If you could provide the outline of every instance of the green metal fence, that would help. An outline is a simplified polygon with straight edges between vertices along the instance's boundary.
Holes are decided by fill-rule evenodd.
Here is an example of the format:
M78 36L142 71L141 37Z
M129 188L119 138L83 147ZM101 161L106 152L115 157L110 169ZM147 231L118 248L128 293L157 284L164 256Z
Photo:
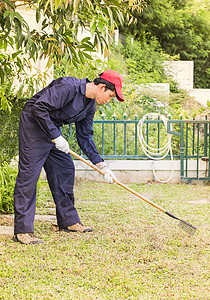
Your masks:
M180 174L181 180L186 180L190 182L193 180L205 180L210 181L210 163L209 159L210 153L210 123L207 119L203 120L183 120L181 117L180 120L173 120L169 116L167 131L164 129L164 125L159 116L156 120L152 120L148 118L144 120L144 134L147 144L160 149L167 140L167 133L172 134L171 145L172 143L173 159L180 159ZM106 119L104 115L100 120L94 120L94 139L97 148L104 159L149 159L142 150L138 137L138 126L139 120L136 115L135 120L128 120L126 114L123 120L117 120L115 115L110 119ZM189 160L194 160L196 163L196 169L193 175L189 168ZM204 161L206 168L205 172L200 171L200 167L201 161ZM71 138L73 134L72 127L70 124L69 134ZM169 153L164 159L170 159ZM171 124L173 129L170 128ZM158 152L156 156L158 158Z
M189 183L193 180L201 180L210 181L210 158L209 160L210 154L210 122L207 121L207 115L205 120L168 120L168 132L176 136L180 137L180 145L179 149L180 153L180 172L181 180L187 180ZM196 169L194 174L189 174L188 166L190 158L196 161ZM179 131L171 131L169 127L171 123L172 124L179 124ZM203 173L200 169L201 160L205 163L206 167L205 171Z

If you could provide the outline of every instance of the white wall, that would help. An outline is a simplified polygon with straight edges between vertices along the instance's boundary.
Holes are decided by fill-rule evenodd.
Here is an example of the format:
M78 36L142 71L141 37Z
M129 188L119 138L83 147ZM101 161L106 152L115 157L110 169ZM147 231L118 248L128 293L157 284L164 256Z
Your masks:
M164 64L165 69L167 74L172 76L174 80L178 83L179 87L186 90L187 91L189 91L193 89L193 75L194 65L193 61L165 61Z
M207 105L207 101L209 100L210 102L210 89L194 89L189 92L190 96L194 97L195 99L196 100L201 104L205 106Z
M106 160L107 165L114 173L119 181L121 181L124 183L142 183L153 182L157 179L154 178L153 169L155 168L156 173L159 179L164 181L168 179L171 174L171 170L173 166L173 175L169 183L180 183L180 160L173 161L173 164L171 167L171 161L165 160L157 161L155 162L151 160ZM74 160L76 171L76 178L81 179L96 181L104 181L103 176L93 169L82 162L78 160ZM197 160L188 160L188 175L192 177L196 177L197 164ZM199 160L199 176L204 177L206 170L206 162Z
M137 87L137 89L141 91L141 93L150 92L152 92L154 96L161 96L166 98L167 100L169 95L170 89L170 84L168 83L147 83L145 84L139 84Z
M207 105L207 100L210 100L210 89L195 89L193 88L194 76L194 65L193 61L165 61L164 63L165 69L167 74L172 76L175 81L177 81L179 88L184 89L189 92L190 96L191 96L197 101L201 104L205 106Z

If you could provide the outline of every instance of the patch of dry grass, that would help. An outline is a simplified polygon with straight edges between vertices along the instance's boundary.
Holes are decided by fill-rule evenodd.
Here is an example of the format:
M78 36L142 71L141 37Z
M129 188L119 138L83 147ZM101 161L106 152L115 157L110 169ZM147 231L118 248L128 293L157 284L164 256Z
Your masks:
M209 221L208 217L210 198L209 200L210 186L191 185L133 184L129 186L181 218L198 227L196 234L191 238L177 227L177 222L148 204L116 185L110 185L103 183L78 181L75 187L76 205L83 223L93 226L94 232L85 234L54 232L49 222L35 221L35 233L44 239L44 245L39 246L35 245L27 246L18 244L11 241L11 236L0 236L0 257L1 261L0 276L0 299L105 299L138 299L142 300L159 299L209 299ZM48 189L44 185L40 192L37 213L53 212L54 205ZM7 219L6 224L10 225Z

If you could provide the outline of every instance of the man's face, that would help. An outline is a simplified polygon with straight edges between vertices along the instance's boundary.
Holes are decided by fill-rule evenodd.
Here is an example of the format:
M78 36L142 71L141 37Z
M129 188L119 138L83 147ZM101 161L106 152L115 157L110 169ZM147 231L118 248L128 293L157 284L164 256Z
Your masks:
M116 96L116 95L115 91L108 90L110 89L105 90L105 85L103 84L99 84L97 87L97 91L95 95L95 101L100 105L102 105L106 103L109 103L112 98Z

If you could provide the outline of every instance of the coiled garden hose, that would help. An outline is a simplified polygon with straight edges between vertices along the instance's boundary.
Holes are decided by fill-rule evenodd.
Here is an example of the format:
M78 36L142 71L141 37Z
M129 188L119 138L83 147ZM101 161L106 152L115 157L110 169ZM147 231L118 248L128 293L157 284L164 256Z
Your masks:
M143 116L138 123L137 129L138 137L142 147L143 152L144 152L147 157L154 161L158 161L164 159L168 154L170 151L171 163L171 173L168 179L166 180L162 180L157 177L155 170L155 164L154 162L153 172L155 179L162 183L167 183L172 178L173 174L173 157L171 143L171 134L168 133L167 134L168 140L166 144L163 147L159 148L155 148L148 145L144 138L143 131L143 127L145 120L147 117L153 120L158 118L159 117L162 121L165 127L167 133L167 131L167 123L168 119L163 115L161 115L157 113L148 113Z

